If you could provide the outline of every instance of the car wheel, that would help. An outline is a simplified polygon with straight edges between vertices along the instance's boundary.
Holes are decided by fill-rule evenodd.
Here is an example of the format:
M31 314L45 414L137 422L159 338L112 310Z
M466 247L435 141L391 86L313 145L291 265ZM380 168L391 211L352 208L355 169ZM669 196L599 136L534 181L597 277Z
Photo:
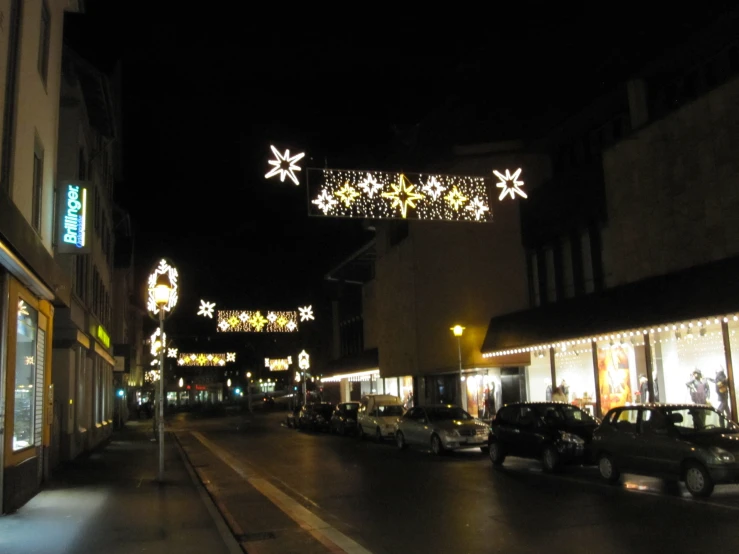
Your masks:
M617 483L620 477L620 472L615 464L611 455L609 454L601 454L598 460L598 466L601 477L610 483L613 484Z
M693 497L707 497L712 494L714 487L713 481L704 466L696 462L691 462L686 466L684 478L686 487Z
M556 449L552 446L548 446L543 449L542 455L542 464L544 471L549 473L554 472L558 469L559 465L559 455Z
M408 445L407 444L405 440L404 436L402 432L398 431L396 434L396 441L397 447L401 450L406 449Z
M376 442L380 443L383 442L383 438L381 429L378 427L377 426L375 433L375 438Z
M363 430L361 425L358 425L357 430L357 437L359 440L363 440L364 439L364 435Z
M439 436L434 433L431 438L430 445L432 453L436 455L440 455L444 453L444 449L443 445Z
M506 457L500 444L496 440L489 445L489 456L493 465L496 466L501 466L504 462Z

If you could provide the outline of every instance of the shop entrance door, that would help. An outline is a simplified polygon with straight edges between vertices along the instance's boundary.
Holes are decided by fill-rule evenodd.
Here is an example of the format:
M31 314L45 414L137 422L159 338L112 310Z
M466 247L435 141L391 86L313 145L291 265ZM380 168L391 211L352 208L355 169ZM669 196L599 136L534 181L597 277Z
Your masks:
M504 405L517 402L526 401L525 386L525 379L522 367L508 367L506 368L501 368L501 376L502 404Z

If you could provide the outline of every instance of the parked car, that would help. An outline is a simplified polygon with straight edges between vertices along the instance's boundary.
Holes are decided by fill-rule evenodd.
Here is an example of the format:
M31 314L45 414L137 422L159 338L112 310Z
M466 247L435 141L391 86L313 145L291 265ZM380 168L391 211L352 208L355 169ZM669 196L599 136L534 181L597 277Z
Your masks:
M335 408L330 421L330 430L343 435L356 433L357 429L357 416L360 403L355 401L351 401L338 404Z
M550 472L567 463L592 463L594 460L590 449L593 433L599 423L589 413L575 406L562 402L520 402L506 405L498 411L491 425L491 431L488 440L490 458L494 466L502 466L507 456L541 459L543 470Z
M288 411L286 418L286 424L288 428L293 428L297 429L297 423L301 409L301 405L296 405L295 407Z
M487 438L491 428L456 405L432 405L414 407L407 411L396 423L395 437L398 448L403 449L410 445L428 446L434 454L440 455L446 451L468 448L478 447L482 450L487 449Z
M372 435L378 442L386 438L391 438L394 436L396 420L403 415L404 411L401 399L393 395L383 394L371 394L361 397L357 420L357 434L358 438L362 439L367 435Z
M304 429L325 431L329 431L329 422L334 409L334 404L327 402L317 402L303 405L299 414L297 423L299 429Z
M715 484L726 483L739 483L739 427L708 405L682 404L645 404L647 405L619 407L609 410L602 423L594 433L593 445L601 477L612 483L618 482L621 472L651 475L674 481L683 480L689 492L695 497L706 497L711 495Z

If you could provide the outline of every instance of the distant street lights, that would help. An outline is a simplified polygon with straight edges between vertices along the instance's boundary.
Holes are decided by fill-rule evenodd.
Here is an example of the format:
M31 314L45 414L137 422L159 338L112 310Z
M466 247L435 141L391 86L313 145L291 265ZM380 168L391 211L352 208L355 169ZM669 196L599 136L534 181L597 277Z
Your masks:
M178 297L178 272L167 260L162 259L150 275L148 281L148 296L147 307L150 315L158 317L161 342L159 349L159 366L158 421L158 440L159 444L158 469L158 481L163 483L164 475L164 410L165 390L164 363L166 347L164 340L164 320L166 315L172 312L177 303Z
M247 381L247 386L248 404L249 412L252 413L253 411L252 407L251 388L251 379L252 375L251 371L246 373Z
M466 328L460 325L456 325L450 328L454 335L457 339L458 349L459 377L459 383L460 399L459 403L460 407L465 408L464 403L464 386L463 388L464 379L462 367L461 344L461 338L465 329Z

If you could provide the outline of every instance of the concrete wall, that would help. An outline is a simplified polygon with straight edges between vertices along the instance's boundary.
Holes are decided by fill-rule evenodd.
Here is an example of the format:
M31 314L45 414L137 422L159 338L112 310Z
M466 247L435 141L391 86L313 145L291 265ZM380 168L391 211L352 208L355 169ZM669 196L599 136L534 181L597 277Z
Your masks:
M686 268L739 254L739 225L729 224L739 212L739 186L736 179L739 169L739 77L637 132L632 136L604 152L603 160L608 202L608 225L602 232L605 285L611 287Z

